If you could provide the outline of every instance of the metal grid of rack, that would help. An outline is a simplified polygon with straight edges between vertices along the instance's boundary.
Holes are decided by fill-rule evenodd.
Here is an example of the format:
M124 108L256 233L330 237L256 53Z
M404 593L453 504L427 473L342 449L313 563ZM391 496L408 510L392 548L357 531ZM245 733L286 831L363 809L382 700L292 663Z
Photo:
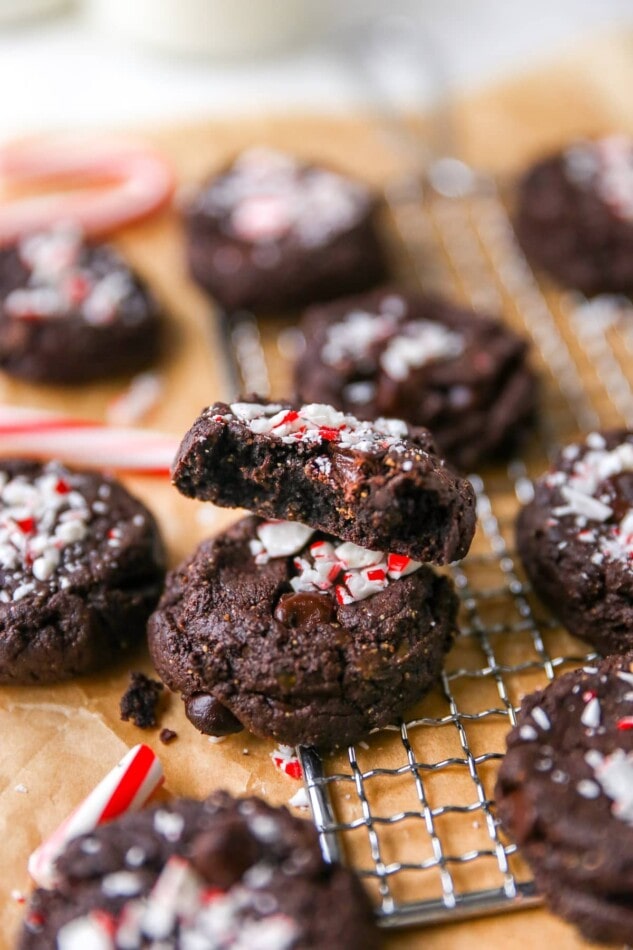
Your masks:
M432 285L469 303L475 310L503 313L510 323L532 338L545 382L541 430L526 458L472 478L478 500L479 530L470 555L449 569L461 599L460 631L435 694L425 700L406 722L378 732L344 754L324 759L313 749L300 749L310 804L326 858L348 860L364 878L376 898L378 917L384 926L431 923L518 909L538 902L529 874L496 823L492 795L505 732L513 725L521 695L546 684L562 670L583 664L595 655L559 628L533 597L513 551L512 528L518 504L531 498L531 476L541 472L554 445L585 431L632 416L633 391L618 352L633 352L633 324L620 316L627 305L621 301L604 302L602 319L582 322L584 301L561 295L550 305L517 245L506 209L496 184L453 160L440 160L424 181L411 177L395 183L385 193L411 275L427 289ZM227 325L227 342L242 389L265 394L271 389L258 326L251 314L234 315Z

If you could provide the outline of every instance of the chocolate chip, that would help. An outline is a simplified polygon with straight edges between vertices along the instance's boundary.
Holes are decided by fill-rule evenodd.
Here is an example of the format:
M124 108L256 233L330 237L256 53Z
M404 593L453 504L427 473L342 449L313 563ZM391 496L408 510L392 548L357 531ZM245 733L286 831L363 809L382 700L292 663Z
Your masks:
M185 712L188 719L198 730L207 735L220 736L228 735L242 731L243 727L230 711L211 695L204 693L197 693L185 699Z

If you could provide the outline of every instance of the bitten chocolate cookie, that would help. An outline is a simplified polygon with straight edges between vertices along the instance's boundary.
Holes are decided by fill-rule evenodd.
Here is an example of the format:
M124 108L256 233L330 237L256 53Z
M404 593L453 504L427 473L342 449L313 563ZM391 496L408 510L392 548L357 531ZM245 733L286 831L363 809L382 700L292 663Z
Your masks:
M227 311L247 308L266 311L300 306L370 287L385 278L386 264L377 229L378 201L365 185L324 168L300 163L290 156L264 148L253 148L241 154L226 170L203 185L184 211L189 265L194 279L210 292Z
M232 948L246 950L376 950L382 944L367 895L351 870L323 861L315 829L283 808L273 808L257 798L234 799L218 791L203 802L181 799L117 819L71 841L58 861L60 884L53 891L37 890L32 897L18 944L19 950L139 950L150 947L179 950Z
M534 872L536 883L555 912L577 925L586 939L623 944L631 940L633 921L633 652L621 657L614 656L593 667L572 672L523 700L516 727L508 736L508 749L500 769L496 791L498 813L505 830L516 842Z
M48 232L29 236L15 245L0 249L0 368L9 374L37 382L77 384L136 371L152 363L159 353L163 321L158 304L138 275L134 274L113 247L102 244L86 244L78 231L64 226Z
M527 574L535 590L553 612L572 633L589 641L603 654L627 652L633 644L633 431L619 430L602 434L592 433L581 443L564 447L549 472L536 482L534 499L520 513L517 525L517 545Z
M574 143L562 152L545 158L528 171L519 186L516 226L519 240L530 258L562 283L591 295L603 292L629 292L633 287L633 141L625 136L615 135L596 141L581 141Z
M306 346L295 367L295 389L299 402L327 403L365 420L382 416L402 418L410 424L430 428L441 454L463 471L515 448L534 420L536 401L537 379L527 364L528 343L498 320L486 318L436 298L427 298L386 289L308 309L302 323Z
M371 549L392 551L421 560L443 563L462 557L470 546L475 526L475 498L471 484L453 473L437 455L429 432L390 418L364 423L329 406L316 404L294 408L288 404L245 401L229 405L219 402L204 410L182 441L173 469L173 483L186 496L211 501L221 506L246 508L264 517L294 520Z
M147 509L116 480L92 473L69 470L56 462L45 465L29 461L0 460L0 683L20 684L56 682L106 665L119 657L120 651L143 636L148 615L157 602L164 574L164 555L157 525Z
M171 689L182 693L189 719L203 732L220 735L247 727L251 732L289 745L312 744L329 749L359 740L373 728L392 723L427 691L438 675L455 627L457 600L450 581L407 557L365 550L293 522L267 522L249 516L213 540L203 542L191 558L169 575L165 592L148 625L150 651L159 674Z

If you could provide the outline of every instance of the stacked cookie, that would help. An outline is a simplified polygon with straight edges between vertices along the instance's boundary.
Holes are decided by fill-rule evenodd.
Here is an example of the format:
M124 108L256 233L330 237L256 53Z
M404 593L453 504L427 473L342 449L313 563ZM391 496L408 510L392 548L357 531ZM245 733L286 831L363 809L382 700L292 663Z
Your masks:
M187 496L255 512L218 537L203 543L189 560L169 576L164 595L148 626L150 649L157 669L169 687L182 694L190 719L206 733L222 734L244 728L287 744L311 744L328 749L356 741L373 728L391 723L427 691L437 676L454 631L458 602L448 579L433 572L428 563L444 564L467 553L475 527L474 493L470 483L454 474L436 454L429 432L390 418L366 423L321 404L298 406L252 400L232 404L216 403L201 414L183 440L173 470L174 485Z

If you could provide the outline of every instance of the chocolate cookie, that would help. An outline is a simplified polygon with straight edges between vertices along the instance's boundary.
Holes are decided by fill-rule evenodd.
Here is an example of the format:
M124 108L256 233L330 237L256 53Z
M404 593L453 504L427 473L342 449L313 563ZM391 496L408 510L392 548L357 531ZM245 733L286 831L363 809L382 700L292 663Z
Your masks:
M517 525L517 545L527 574L535 590L553 612L572 633L589 641L602 653L626 652L633 644L633 431L619 430L602 434L592 433L581 443L564 448L549 471L536 482L534 500L520 512Z
M290 815L286 808L273 808L257 798L233 799L227 793L216 792L203 802L181 799L117 819L71 841L57 863L61 881L54 891L37 890L32 897L18 944L19 950L74 950L94 948L117 950L218 948L258 950L377 950L381 942L364 889L350 870L324 861L313 826Z
M247 308L267 311L294 307L366 288L383 280L387 266L377 232L378 201L366 186L327 169L301 163L290 156L264 148L253 148L241 154L226 170L203 185L185 210L188 261L193 277L228 311Z
M485 317L438 299L386 289L312 308L305 314L302 325L306 346L295 367L295 389L299 402L328 403L363 420L384 416L402 418L411 425L429 427L442 455L463 471L514 449L534 420L536 401L537 380L527 364L528 343L499 321Z
M555 911L577 926L588 940L623 944L631 940L633 921L633 652L620 657L614 656L593 667L572 672L523 700L516 727L508 736L508 750L500 769L496 791L498 814L506 831L516 842L534 872L536 883Z
M9 374L37 382L73 384L134 372L153 362L158 355L163 321L158 304L138 275L134 274L113 247L102 244L86 244L77 230L61 227L49 232L29 236L15 245L0 249L0 368Z
M21 684L54 682L105 666L117 658L121 650L143 637L146 619L158 600L164 573L164 556L157 525L147 509L114 479L88 472L72 471L57 463L42 464L26 461L0 460L0 683Z
M516 222L519 239L528 256L562 283L591 295L603 292L630 292L633 288L633 141L625 136L613 136L593 142L580 140L561 152L545 158L528 171L520 184Z
M186 496L211 501L221 506L246 508L264 517L294 520L371 549L394 551L420 560L444 563L462 557L470 546L475 526L475 499L471 483L455 475L436 454L430 432L390 418L366 423L321 404L292 408L289 404L246 401L229 405L219 402L204 410L182 441L173 469L173 483Z
M189 718L205 733L224 734L244 726L254 733L289 745L310 744L330 748L355 742L374 728L392 723L426 692L438 675L455 627L457 600L450 581L407 557L365 550L296 523L268 522L249 516L213 540L203 542L191 558L169 575L165 592L148 625L150 651L159 674L171 689L182 693Z

